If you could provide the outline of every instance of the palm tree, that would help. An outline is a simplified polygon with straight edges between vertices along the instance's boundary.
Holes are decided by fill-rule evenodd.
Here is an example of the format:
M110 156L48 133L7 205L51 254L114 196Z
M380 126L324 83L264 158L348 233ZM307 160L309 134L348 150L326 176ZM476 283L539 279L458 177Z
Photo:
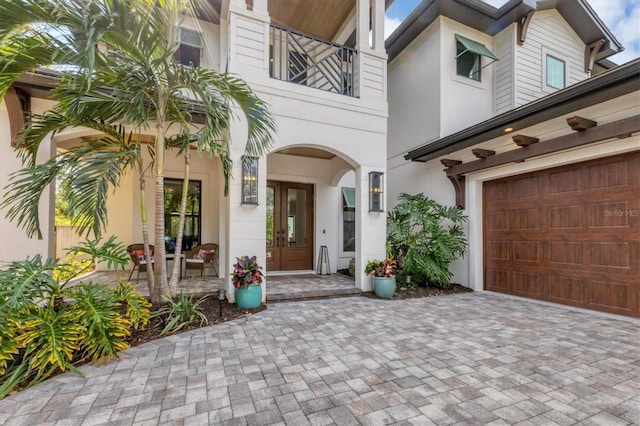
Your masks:
M25 167L13 174L3 205L8 208L8 217L24 228L28 235L42 238L38 213L39 197L61 170L75 169L70 204L80 213L77 225L84 231L100 235L107 222L106 199L110 188L117 186L122 173L135 166L142 171L140 143L132 136L132 132L154 132L153 146L155 207L156 284L151 295L157 302L162 294L169 293L164 249L164 152L173 147L188 160L191 148L221 159L226 189L230 175L229 139L224 136L232 120L232 107L237 106L247 119L248 135L246 150L249 155L262 155L271 144L274 124L266 106L241 79L211 70L182 65L174 58L178 47L178 31L185 16L196 16L189 0L0 0L0 99L22 73L42 67L54 67L59 73L59 83L50 95L58 103L43 114L33 114L19 141L19 151ZM36 153L47 136L78 125L92 129L104 136L84 140L77 146L44 163L36 162ZM194 117L199 117L201 124L193 125Z

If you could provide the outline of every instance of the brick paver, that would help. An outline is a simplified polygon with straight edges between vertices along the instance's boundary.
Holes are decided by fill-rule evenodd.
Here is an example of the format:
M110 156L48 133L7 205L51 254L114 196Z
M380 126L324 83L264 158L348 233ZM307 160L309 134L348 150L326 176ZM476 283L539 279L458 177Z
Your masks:
M69 372L0 401L0 425L76 424L81 425L120 424L358 425L401 424L405 425L504 424L539 425L627 425L640 423L640 323L483 293L431 298L388 301L358 297L272 304L269 309L251 317L169 337L124 352L121 361L103 366L83 366L84 378Z

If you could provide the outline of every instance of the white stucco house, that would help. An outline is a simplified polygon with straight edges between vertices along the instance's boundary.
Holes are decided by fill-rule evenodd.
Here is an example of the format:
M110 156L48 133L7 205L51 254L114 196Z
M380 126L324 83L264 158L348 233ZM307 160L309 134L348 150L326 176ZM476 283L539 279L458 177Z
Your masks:
M513 0L498 9L474 0L435 0L422 2L387 40L389 117L387 151L388 202L391 207L399 192L423 193L445 204L462 206L468 216L469 256L455 263L455 280L477 290L488 290L635 317L640 315L640 65L639 59L616 68L606 58L623 48L584 0L541 1Z
M401 192L424 193L444 204L463 206L468 216L469 255L454 264L455 281L479 291L488 290L633 316L640 316L640 113L639 60L617 67L606 59L623 48L584 0L511 0L498 9L478 0L424 0L385 42L383 32L385 8L394 0L210 0L203 20L184 22L180 53L186 62L240 75L269 104L278 128L272 151L251 166L258 174L246 193L242 183L244 127L241 122L231 127L234 167L229 196L224 198L220 163L204 157L192 159L192 191L199 207L190 210L186 244L219 243L218 274L226 279L236 256L256 254L267 271L315 271L321 245L328 248L331 271L346 267L351 256L356 258L356 286L368 291L370 284L362 272L366 260L385 256L385 215ZM56 80L44 72L23 76L0 106L0 186L5 186L12 171L20 167L11 144L24 108L39 112L51 105L46 95ZM110 214L108 232L127 244L141 241L138 178L130 174L109 200ZM54 254L53 189L41 201L45 240L27 240L16 224L0 219L0 240L20 243L0 245L0 260L21 259L31 254ZM88 134L80 129L55 136L39 154L42 161ZM166 156L167 188L180 184L182 160ZM169 249L174 234L171 209L165 212Z
M269 105L278 129L271 152L251 165L257 174L246 192L242 185L244 144L247 127L238 121L231 128L234 167L229 196L223 196L223 180L219 161L193 155L190 189L196 206L188 210L185 249L200 243L219 243L218 272L230 285L229 271L236 258L242 255L257 255L259 263L266 266L266 273L288 270L315 270L320 246L328 247L330 273L346 266L350 258L356 258L356 286L365 289L370 285L362 271L366 259L383 257L385 253L385 217L382 193L377 196L378 205L369 208L369 180L373 177L378 189L386 171L386 122L387 118L386 57L384 42L385 0L317 0L293 3L283 0L213 0L206 3L201 20L185 21L181 31L180 59L204 67L237 74ZM22 77L0 106L0 187L5 187L11 173L21 167L10 141L19 129L23 109L42 113L50 104L47 91L55 85L55 77L42 71ZM116 235L124 244L141 243L138 178L134 172L124 179L108 200L109 222L105 235ZM4 219L0 221L0 240L20 242L0 245L0 260L24 259L37 253L54 256L53 190L41 200L44 240L29 240L15 224ZM43 161L80 138L91 137L84 128L55 135L39 155ZM170 190L180 184L183 173L183 161L168 153L165 166L166 186ZM164 212L168 231L166 244L169 249L176 232L172 227L173 209ZM147 200L152 204L153 192L148 188ZM153 214L148 227L154 228Z

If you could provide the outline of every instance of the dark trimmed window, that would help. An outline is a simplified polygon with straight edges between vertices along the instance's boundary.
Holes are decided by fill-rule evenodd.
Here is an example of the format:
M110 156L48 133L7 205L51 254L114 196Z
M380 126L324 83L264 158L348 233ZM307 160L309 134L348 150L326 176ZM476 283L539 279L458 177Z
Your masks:
M467 49L461 42L457 41L456 44L457 48L457 60L456 58L457 75L465 77L477 81L481 81L481 55Z
M546 86L556 89L562 89L566 87L565 76L565 68L566 66L565 61L548 54L546 56Z
M180 28L180 34L179 36L180 44L175 56L180 63L187 66L200 67L200 60L203 47L204 47L201 34L196 31Z
M179 216L182 191L183 179L177 179L165 178L164 183L164 206L165 228L165 250L172 252L175 248L179 225ZM189 250L198 245L201 239L201 181L189 180L185 221L182 244L182 250Z

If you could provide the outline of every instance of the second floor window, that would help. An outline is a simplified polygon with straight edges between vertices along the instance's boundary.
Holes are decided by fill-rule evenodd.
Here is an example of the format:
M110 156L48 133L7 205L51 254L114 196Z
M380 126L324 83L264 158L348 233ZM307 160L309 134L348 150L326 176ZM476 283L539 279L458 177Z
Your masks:
M181 64L189 66L199 67L202 50L204 46L201 34L199 32L183 28L180 28L180 33L179 37L180 43L179 47L176 53L176 58Z
M557 58L551 55L547 54L546 57L546 86L556 89L562 89L566 86L565 77L565 61Z
M477 81L481 81L481 55L468 49L459 41L457 41L457 52L456 67L457 71L457 75L465 77Z
M485 67L499 59L483 44L455 33L456 47L456 71L457 75L481 82L482 56L486 57L489 62L485 66Z

